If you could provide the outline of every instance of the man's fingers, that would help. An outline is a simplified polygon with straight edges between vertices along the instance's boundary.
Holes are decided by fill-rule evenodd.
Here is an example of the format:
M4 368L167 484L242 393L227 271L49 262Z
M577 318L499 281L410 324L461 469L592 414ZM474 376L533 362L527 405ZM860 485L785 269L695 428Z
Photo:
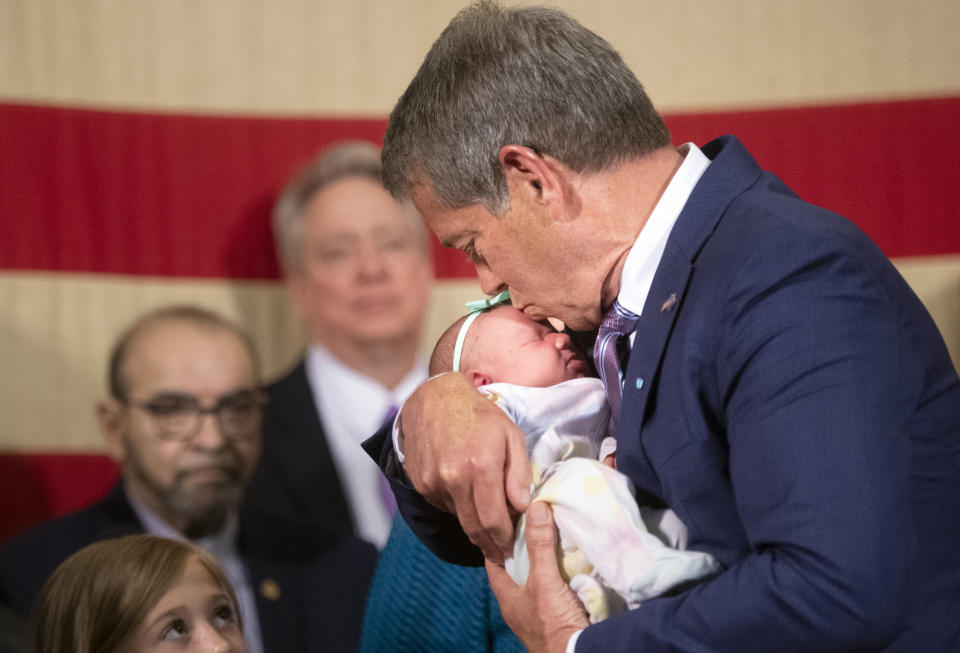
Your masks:
M448 489L443 483L440 477L436 472L436 463L429 454L422 454L418 456L409 455L409 451L404 467L408 477L413 485L414 489L438 509L451 513L455 512L454 502ZM414 448L408 446L408 450Z
M503 561L503 554L501 549L482 523L477 511L477 503L473 494L469 489L456 493L453 499L453 508L464 532L473 544L480 548L485 557L499 563Z
M512 555L514 532L514 523L511 516L504 491L504 482L502 463L496 466L491 466L478 475L477 482L474 486L474 498L478 517L481 526L502 553L506 555ZM493 558L499 561L503 556Z
M518 513L525 513L530 505L530 487L532 480L532 474L526 447L525 438L520 430L516 429L514 433L508 435L506 443L506 450L504 466L505 484L505 491L508 503Z
M498 601L501 604L509 602L512 597L523 590L522 586L518 586L509 575L503 566L488 559L485 559L485 566L490 587Z
M465 534L491 560L502 561L505 553L512 553L514 528L513 511L522 512L529 503L530 472L526 454L524 435L502 410L479 393L460 374L445 374L423 385L406 403L403 416L405 468L414 488L433 505L444 511L455 513Z
M551 509L543 501L534 501L527 511L525 535L530 561L530 571L526 584L517 586L503 567L488 560L485 564L490 586L496 597L505 621L530 651L563 651L573 634L588 625L587 616L580 601L561 578L557 561L556 534Z

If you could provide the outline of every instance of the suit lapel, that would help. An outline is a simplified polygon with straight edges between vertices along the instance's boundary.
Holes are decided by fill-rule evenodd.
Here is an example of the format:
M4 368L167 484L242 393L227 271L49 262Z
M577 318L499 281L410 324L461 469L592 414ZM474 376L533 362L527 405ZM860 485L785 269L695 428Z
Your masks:
M648 405L657 383L660 367L666 344L682 305L684 292L692 270L692 265L677 249L668 244L647 298L637 330L624 379L622 409L617 436L626 435L625 442L636 442L633 433L641 433ZM618 466L639 485L659 495L661 491L659 481L642 448L618 447Z
M253 590L255 594L257 613L264 651L298 651L307 650L304 639L306 615L300 601L300 594L295 575L286 566L276 565L257 558L246 558L246 562Z
M325 521L329 527L336 530L338 524L342 524L347 532L354 529L352 517L330 449L306 371L306 364L304 359L289 375L269 389L273 417L286 429L297 434L294 440L297 451L287 451L286 455L303 456L316 462L316 475L308 480L318 495L324 497L324 504L329 514Z
M618 446L618 465L640 486L659 495L661 491L660 483L642 444L644 423L655 410L655 401L651 403L660 380L661 367L669 339L683 306L684 295L694 270L696 258L714 230L730 202L758 179L761 170L735 137L725 136L704 146L703 151L712 161L686 202L671 232L651 286L636 333L624 379L623 401L617 437L623 436L623 446Z

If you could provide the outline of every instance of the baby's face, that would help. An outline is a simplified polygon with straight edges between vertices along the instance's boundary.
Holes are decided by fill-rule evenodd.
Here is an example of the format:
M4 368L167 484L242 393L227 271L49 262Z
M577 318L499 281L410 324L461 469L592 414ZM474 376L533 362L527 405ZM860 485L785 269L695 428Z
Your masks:
M546 321L535 322L520 311L509 306L501 306L481 315L468 332L473 341L470 346L471 367L488 376L488 382L504 382L533 387L545 387L569 380L586 376L588 369L587 363L574 347L568 335L558 332Z

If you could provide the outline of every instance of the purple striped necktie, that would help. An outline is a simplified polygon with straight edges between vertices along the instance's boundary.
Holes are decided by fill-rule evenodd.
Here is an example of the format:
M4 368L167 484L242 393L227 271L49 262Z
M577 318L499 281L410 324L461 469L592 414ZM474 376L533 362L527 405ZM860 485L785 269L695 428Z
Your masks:
M389 482L382 472L380 474L380 483L381 497L388 516L392 518L397 509L397 505L395 497ZM383 422L391 421L396 415L399 408L395 405L391 405L388 409Z
M622 373L618 345L620 338L635 331L639 316L624 307L616 300L604 317L599 329L593 352L594 362L605 388L611 412L609 433L616 436L616 428L620 415L622 388Z

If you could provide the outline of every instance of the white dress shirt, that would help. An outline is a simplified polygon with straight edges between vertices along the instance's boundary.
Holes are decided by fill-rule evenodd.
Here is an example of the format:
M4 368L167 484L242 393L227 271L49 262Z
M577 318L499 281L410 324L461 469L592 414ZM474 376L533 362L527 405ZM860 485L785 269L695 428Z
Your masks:
M381 473L375 462L363 451L360 444L376 432L386 417L389 409L398 407L428 375L422 362L418 362L393 390L347 366L321 345L312 344L307 352L306 372L327 439L359 537L369 541L382 550L389 534L392 516L384 504L381 481Z
M667 240L677 219L694 187L711 162L694 143L686 143L676 149L685 159L675 173L629 252L622 271L618 300L623 307L640 316L656 272L659 266ZM632 347L635 331L630 336L630 343Z
M711 162L694 143L686 143L676 149L685 158L671 179L627 256L620 278L620 289L617 299L623 307L641 316L656 271L660 264L667 240L682 210L697 183ZM578 631L569 640L566 649L567 653L574 653L576 643L582 631ZM636 332L630 334L629 341L632 348Z

